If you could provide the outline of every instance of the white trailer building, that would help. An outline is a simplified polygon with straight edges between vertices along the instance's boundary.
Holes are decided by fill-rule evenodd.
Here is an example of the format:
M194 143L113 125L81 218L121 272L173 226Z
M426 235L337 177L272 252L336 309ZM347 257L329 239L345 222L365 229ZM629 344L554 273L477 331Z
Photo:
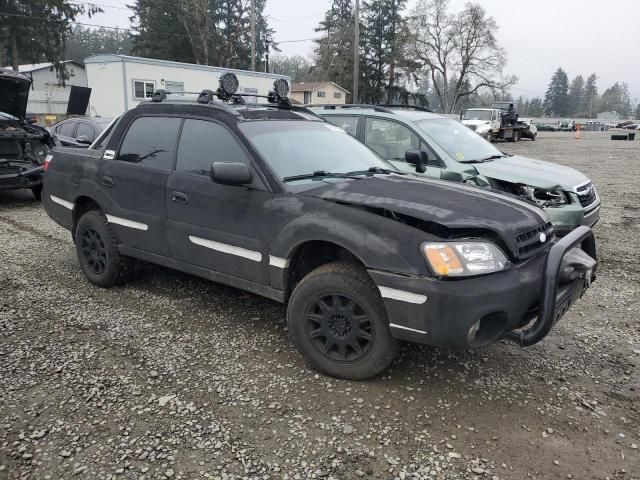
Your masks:
M19 65L18 71L32 78L32 83L27 106L27 113L41 115L47 114L63 115L67 112L67 108L71 86L87 87L87 81L84 66L77 62L68 60L63 62L67 78L63 81L51 63Z
M267 95L273 88L274 81L283 77L290 83L290 77L280 75L161 60L121 55L101 54L88 57L84 61L89 87L92 88L90 103L90 114L106 117L113 117L136 106L141 102L151 98L155 90L162 89L172 92L199 92L204 89L217 90L220 76L227 72L235 73L240 81L239 93L254 95ZM246 101L254 101L250 97Z

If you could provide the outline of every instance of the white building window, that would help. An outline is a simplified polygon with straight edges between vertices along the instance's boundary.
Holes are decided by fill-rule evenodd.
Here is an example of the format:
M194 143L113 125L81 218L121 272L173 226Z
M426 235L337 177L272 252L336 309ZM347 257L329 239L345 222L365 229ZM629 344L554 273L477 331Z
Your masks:
M134 99L151 99L155 90L155 82L153 81L133 80L134 92Z
M333 94L334 99L341 99L342 97L342 93L340 92L334 92L334 96Z
M326 92L322 91L318 91L317 93L317 97L322 98L324 98L326 96Z

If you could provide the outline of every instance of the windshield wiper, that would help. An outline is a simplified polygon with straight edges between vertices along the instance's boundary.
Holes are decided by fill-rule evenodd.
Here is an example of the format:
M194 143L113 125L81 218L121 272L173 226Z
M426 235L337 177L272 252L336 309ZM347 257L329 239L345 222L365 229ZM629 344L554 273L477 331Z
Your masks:
M321 170L319 171L314 171L313 173L297 175L285 177L283 179L284 182L309 179L326 178L342 178L357 179L359 178L349 173L337 173L326 171Z
M386 169L379 167L377 167L373 166L375 167L370 167L366 170L360 170L356 171L348 172L348 175L369 175L382 174L384 175L394 173L398 173L393 170L387 169Z
M508 155L502 154L496 154L478 159L464 160L460 161L460 163L480 163L492 161L492 160L504 157Z

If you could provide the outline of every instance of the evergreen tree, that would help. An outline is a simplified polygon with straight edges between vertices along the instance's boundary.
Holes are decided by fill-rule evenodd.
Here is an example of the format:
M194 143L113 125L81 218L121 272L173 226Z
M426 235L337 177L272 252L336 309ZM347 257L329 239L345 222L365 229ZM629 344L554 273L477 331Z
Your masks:
M315 66L311 76L311 81L332 81L350 91L353 84L353 60L354 19L351 0L333 0L331 7L325 14L324 18L314 30L324 35L317 41L314 53Z
M543 101L539 98L535 97L529 101L528 112L528 116L533 117L540 117L544 116Z
M85 58L91 55L102 53L124 54L127 55L131 53L132 45L132 39L129 32L125 30L98 28L93 30L89 28L78 25L73 27L67 39L64 57L67 60L74 60L80 62Z
M70 0L3 0L1 7L3 15L0 14L0 58L3 64L10 64L15 71L20 63L54 62L59 71L63 70L62 63L66 40L77 17L83 14L91 15L103 11L96 5L84 2L74 2ZM40 18L47 16L44 20Z
M597 77L595 73L592 73L587 79L584 89L584 92L580 109L589 119L596 115L597 111L598 98Z
M391 101L404 93L397 85L398 81L401 76L400 71L409 65L402 62L401 47L407 34L406 20L399 13L405 8L406 0L371 0L363 2L361 45L361 96L367 103L376 103Z
M640 103L639 103L636 108L635 112L634 117L636 120L640 120Z
M583 102L584 90L584 80L582 76L578 75L573 79L569 88L569 114L577 116L583 116L584 112L580 109Z
M130 19L137 22L133 51L138 55L169 60L244 69L250 68L251 61L250 17L248 3L241 0L176 0L172 2L149 0L137 0L132 7L134 14ZM255 0L256 14L256 65L260 65L266 51L266 46L273 31L269 28L264 14L265 0Z
M566 116L569 110L568 81L568 77L566 73L562 68L558 68L552 77L544 99L544 111L547 116Z

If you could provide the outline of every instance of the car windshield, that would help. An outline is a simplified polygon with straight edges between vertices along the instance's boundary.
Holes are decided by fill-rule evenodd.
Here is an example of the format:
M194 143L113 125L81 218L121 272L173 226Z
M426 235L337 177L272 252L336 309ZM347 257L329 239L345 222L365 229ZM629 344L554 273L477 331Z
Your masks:
M465 120L491 120L492 112L488 110L465 110L463 118Z
M322 172L328 175L367 171L373 168L396 170L392 165L381 158L367 147L338 127L327 123L311 121L257 121L241 124L239 127L252 144L273 170L282 179L293 179L293 177L312 175L316 172ZM313 181L312 177L300 181Z
M434 142L447 152L452 158L460 162L469 163L487 161L504 156L504 155L490 143L482 138L467 127L457 121L442 117L416 121L417 125L432 138Z

